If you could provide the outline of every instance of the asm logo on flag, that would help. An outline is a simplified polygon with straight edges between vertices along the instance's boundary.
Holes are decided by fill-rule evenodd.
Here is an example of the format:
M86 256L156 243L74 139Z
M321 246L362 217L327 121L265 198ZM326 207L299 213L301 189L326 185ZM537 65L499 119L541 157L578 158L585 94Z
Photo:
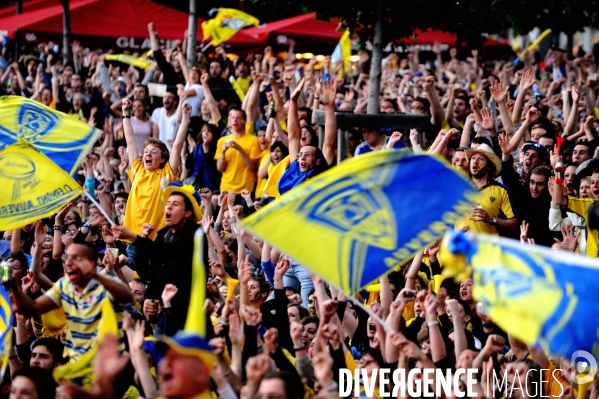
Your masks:
M249 22L245 19L241 18L234 18L230 16L225 15L222 20L220 24L221 28L229 28L235 30L240 30L248 26L247 22Z

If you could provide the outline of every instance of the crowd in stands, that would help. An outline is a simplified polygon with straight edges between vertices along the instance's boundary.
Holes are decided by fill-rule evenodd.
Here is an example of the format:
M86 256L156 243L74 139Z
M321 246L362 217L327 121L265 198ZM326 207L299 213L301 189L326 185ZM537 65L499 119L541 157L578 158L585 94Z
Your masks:
M269 47L259 53L231 57L222 46L199 56L197 65L188 66L183 42L163 50L152 23L148 28L154 63L149 71L105 59L105 53L72 42L73 62L64 63L53 43L38 44L15 58L6 47L0 60L0 94L26 97L104 131L82 163L76 178L102 209L81 196L54 216L3 234L0 251L13 264L11 299L16 314L14 347L1 388L2 398L153 398L290 399L339 397L339 369L364 369L369 379L375 369L475 368L485 384L484 369L507 375L507 386L486 392L478 385L478 395L501 398L541 397L541 390L509 390L528 371L544 381L542 395L570 399L581 393L571 362L522 343L491 320L472 297L472 279L440 281L439 243L423 249L411 260L352 298L334 289L307 268L243 230L242 220L338 163L336 112L365 114L368 103L370 56L364 51L346 74L340 62L297 59L292 49L280 57ZM384 54L378 109L381 113L426 115L430 120L425 128L399 130L364 128L347 130L350 158L374 151L428 152L446 160L481 192L480 200L455 229L518 238L526 245L538 245L598 258L599 230L589 228L589 209L599 198L599 145L597 63L591 52L570 54L554 46L543 60L537 51L528 52L521 61L484 59L481 52L435 47L430 51ZM189 314L195 230L205 231L207 285L205 314ZM95 382L89 390L68 382L56 384L51 371L78 359L96 347ZM208 347L198 349L180 337L187 319L206 317ZM110 301L118 320L119 335L98 340L103 300ZM367 395L363 379L358 380L359 398L380 397L378 381L374 395ZM356 302L367 305L391 330L363 310ZM315 111L324 110L325 126L315 124ZM586 394L595 399L599 394L599 384L593 383ZM160 97L149 88L158 84L167 87ZM444 195L431 186L430 195Z

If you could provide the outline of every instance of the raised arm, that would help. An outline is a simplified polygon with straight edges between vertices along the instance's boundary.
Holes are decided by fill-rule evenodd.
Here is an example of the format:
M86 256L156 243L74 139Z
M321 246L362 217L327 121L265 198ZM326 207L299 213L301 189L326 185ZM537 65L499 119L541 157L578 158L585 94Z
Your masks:
M521 119L525 96L527 91L533 86L535 82L533 70L528 69L524 71L521 81L520 79L519 92L517 97L515 103L511 118L513 123L519 123Z
M212 93L208 83L209 79L209 74L203 74L200 81L203 87L204 94L204 98L209 109L210 113L210 122L216 123L220 120L221 116L220 109L219 111L218 105Z
M321 102L325 107L325 134L324 141L322 144L322 152L328 164L332 165L335 159L336 148L335 147L337 132L337 126L335 114L335 95L336 91L335 86L329 79L323 82Z
M289 103L288 116L288 141L290 162L295 161L300 150L301 129L299 123L297 107L297 102L305 83L305 79L303 79L291 95ZM271 120L275 118L277 117L272 117Z
M444 114L443 109L438 96L437 92L435 88L435 79L432 75L424 79L423 88L427 95L428 99L430 103L431 119L431 123L436 126L438 126L443 122Z
M187 61L185 56L182 51L179 51L177 55L184 78L186 82L189 82L190 80L189 70L187 65Z
M192 108L190 104L184 103L182 110L183 112L182 121L180 125L174 142L170 153L169 162L172 170L177 174L181 161L180 156L181 150L184 144L186 137Z
M135 161L140 155L137 148L137 141L131 122L131 118L129 114L132 102L128 99L124 99L122 104L123 116L126 116L123 119L123 126L127 148L127 155L129 163L129 166L132 166Z

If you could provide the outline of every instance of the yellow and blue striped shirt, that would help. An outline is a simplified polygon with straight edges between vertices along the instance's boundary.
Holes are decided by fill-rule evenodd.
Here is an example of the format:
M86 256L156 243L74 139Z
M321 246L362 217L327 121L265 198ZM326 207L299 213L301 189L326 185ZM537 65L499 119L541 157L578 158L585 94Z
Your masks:
M63 309L66 317L68 328L66 332L65 350L64 355L69 357L71 362L75 361L95 345L102 313L102 302L107 296L112 303L117 318L120 346L121 351L125 349L124 345L122 323L123 319L124 305L115 303L114 299L104 286L93 278L81 293L77 292L74 286L67 277L63 277L55 283L51 289L45 293L58 305ZM121 281L117 278L112 277L116 281Z

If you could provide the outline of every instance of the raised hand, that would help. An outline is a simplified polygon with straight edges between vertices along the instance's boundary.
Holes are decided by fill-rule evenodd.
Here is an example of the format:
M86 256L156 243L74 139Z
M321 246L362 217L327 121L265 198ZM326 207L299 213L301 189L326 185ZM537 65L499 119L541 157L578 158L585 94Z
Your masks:
M526 123L530 125L535 124L541 115L541 112L534 107L531 107L528 111L526 115Z
M561 249L565 251L574 252L578 243L577 242L577 238L578 234L574 232L574 226L561 226L561 230L563 237L562 241L556 238L554 239Z
M125 98L122 102L122 110L123 114L128 114L130 109L132 105L132 103L129 99Z
M249 358L246 365L246 375L247 381L255 386L258 386L264 376L271 368L270 357L267 352L262 354Z
M171 284L166 284L163 291L161 295L161 297L164 307L168 308L171 304L171 302L174 297L177 293L178 289L175 285Z
M307 79L303 78L302 79L295 89L294 90L290 97L290 100L296 102L298 99L304 87L306 80Z
M119 342L116 336L109 334L104 336L103 340L99 342L97 349L96 355L94 358L93 365L95 377L99 380L108 381L113 381L116 376L122 371L129 361L129 355L120 356Z
M59 211L56 216L55 219L56 224L62 224L64 221L65 216L69 213L73 206L73 204L71 203L69 203Z
M525 221L523 221L520 227L520 239L521 243L527 243L528 233L529 224Z
M502 88L502 82L495 80L489 87L490 91L497 103L500 103L505 101L507 96L508 91L507 87L504 91Z
M394 148L394 145L402 139L402 133L395 131L391 136L387 145L387 148Z
M290 262L289 261L286 257L282 257L276 266L275 271L275 278L279 280L283 280L283 277L288 270L290 266Z
M488 108L484 108L481 110L481 114L483 118L483 119L481 123L481 128L485 130L494 130L495 127L493 117L492 111Z
M244 337L243 329L243 325L238 314L234 313L229 315L229 337L232 344L237 345L241 345Z
M530 69L525 69L520 82L519 86L520 90L521 90L525 91L530 89L536 82L534 74L534 71Z
M262 319L262 314L254 308L248 305L244 305L240 310L240 313L244 320L247 325L253 326L257 326L261 323Z
M320 101L323 105L328 106L332 106L334 105L336 90L334 83L331 83L330 80L327 80L322 83L322 94L320 98Z

